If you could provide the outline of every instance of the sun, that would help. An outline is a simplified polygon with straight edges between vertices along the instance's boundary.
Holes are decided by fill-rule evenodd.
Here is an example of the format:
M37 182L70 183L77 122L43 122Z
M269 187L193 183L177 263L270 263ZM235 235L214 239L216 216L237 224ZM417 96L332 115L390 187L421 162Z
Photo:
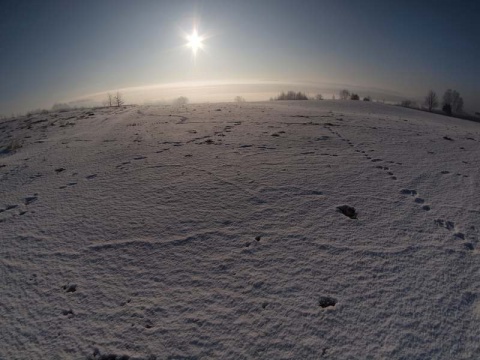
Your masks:
M187 35L187 46L191 48L193 54L195 57L198 51L198 50L203 48L203 42L204 38L198 34L197 30L195 29L194 28L191 35Z

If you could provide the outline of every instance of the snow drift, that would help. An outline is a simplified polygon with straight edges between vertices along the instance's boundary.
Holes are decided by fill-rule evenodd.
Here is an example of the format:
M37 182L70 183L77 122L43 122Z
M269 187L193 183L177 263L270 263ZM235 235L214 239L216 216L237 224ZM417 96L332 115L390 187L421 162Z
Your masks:
M124 107L39 114L0 123L0 344L0 358L5 359L197 358L332 359L475 359L480 352L480 192L480 124L381 104L344 101L311 101L205 105Z

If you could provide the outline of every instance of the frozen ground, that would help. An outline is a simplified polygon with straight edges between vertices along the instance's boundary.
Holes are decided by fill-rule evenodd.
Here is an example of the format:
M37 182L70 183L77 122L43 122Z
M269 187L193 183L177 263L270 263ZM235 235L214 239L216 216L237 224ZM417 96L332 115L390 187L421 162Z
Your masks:
M0 359L111 359L115 355L140 359L320 359L480 359L480 124L386 105L360 102L267 102L263 103L189 105L185 107L134 107L75 111L32 116L0 123L0 260ZM356 208L356 219L348 218L336 208L345 204Z

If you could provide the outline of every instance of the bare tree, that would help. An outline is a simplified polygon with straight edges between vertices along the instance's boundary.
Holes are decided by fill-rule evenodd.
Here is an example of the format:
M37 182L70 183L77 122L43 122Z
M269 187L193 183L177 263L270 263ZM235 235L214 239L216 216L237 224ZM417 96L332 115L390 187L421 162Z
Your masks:
M188 98L184 96L180 96L180 97L174 100L173 103L175 105L179 106L188 104L189 100Z
M400 106L410 108L416 108L417 106L417 105L414 101L407 99L408 100L403 100L400 105Z
M435 108L438 106L438 101L437 94L432 90L430 90L425 99L425 104L430 112Z
M117 91L115 95L114 95L112 100L115 105L115 106L119 107L123 105L124 105L123 95L119 92Z
M463 99L464 98L460 97L454 102L453 107L453 111L457 113L459 113L463 112L463 106L464 104Z
M315 100L323 100L323 95L322 94L318 94L315 96Z
M340 91L339 96L341 100L345 100L349 99L350 95L350 92L346 89L344 89Z
M109 107L113 106L113 95L111 93L107 93L107 95L106 106L110 106Z
M443 108L450 108L450 111L455 113L459 113L463 111L463 99L457 91L455 90L448 89L444 94L442 104Z
M70 106L66 103L55 103L52 107L52 111L57 111L62 112L70 110Z

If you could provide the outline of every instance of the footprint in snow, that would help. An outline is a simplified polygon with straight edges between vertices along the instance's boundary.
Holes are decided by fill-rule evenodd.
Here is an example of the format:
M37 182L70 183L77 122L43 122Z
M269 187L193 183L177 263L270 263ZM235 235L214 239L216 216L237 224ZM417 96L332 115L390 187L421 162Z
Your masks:
M36 193L34 196L27 196L24 200L24 204L27 205L28 205L36 201L37 199Z
M450 221L448 221L441 219L437 219L433 221L438 225L438 226L446 228L448 230L453 230L455 226L454 222Z
M435 222L435 224L448 230L453 231L455 230L455 223L451 221L441 219L437 219L433 221ZM465 234L457 231L452 235L456 238L458 238L462 240L465 240Z
M64 291L68 293L72 292L75 292L77 289L77 285L73 283L68 283L70 284L67 284L62 287Z
M75 315L72 309L67 309L69 310L64 309L66 310L62 310L62 315L67 316L65 317L71 318L75 316Z
M410 195L414 197L414 202L420 205L424 204L422 207L422 209L426 211L430 211L431 209L431 207L429 205L425 204L424 205L425 201L423 198L417 197L418 194L416 190L407 189L403 189L399 192L404 195Z
M406 189L402 189L400 192L402 193L400 194L415 196L417 195L417 191L415 190Z
M92 179L97 177L97 174L93 174L86 176L86 179Z

